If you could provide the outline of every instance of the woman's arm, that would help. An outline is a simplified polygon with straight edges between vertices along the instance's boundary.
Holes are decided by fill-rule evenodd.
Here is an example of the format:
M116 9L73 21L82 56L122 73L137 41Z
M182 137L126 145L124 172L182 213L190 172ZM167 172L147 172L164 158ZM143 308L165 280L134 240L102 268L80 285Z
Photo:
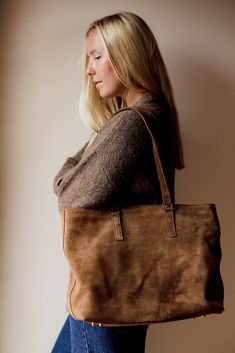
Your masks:
M146 149L151 148L151 140L148 132L142 120L136 112L128 110L119 113L110 120L98 134L93 144L86 152L78 164L67 172L60 180L56 187L56 192L59 197L59 202L60 208L73 207L101 207L111 202L114 202L118 195L131 180L135 173L135 170L139 165L146 154Z
M59 171L54 179L53 188L54 186L54 191L57 195L57 190L59 185L63 179L64 175L78 164L81 159L81 158L89 143L89 141L88 140L79 151L72 157L68 157L63 165Z
M84 153L93 143L97 135L97 133L93 133L89 141L87 141L83 147L72 157L68 157L63 165L59 171L54 179L54 185L53 183L54 188L54 192L57 194L58 187L66 174L68 172L77 165L80 161Z

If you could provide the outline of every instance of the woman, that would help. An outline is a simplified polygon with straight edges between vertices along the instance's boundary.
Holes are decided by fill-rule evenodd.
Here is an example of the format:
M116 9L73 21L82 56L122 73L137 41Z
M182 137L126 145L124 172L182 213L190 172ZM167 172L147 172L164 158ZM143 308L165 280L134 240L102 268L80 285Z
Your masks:
M177 114L170 82L155 37L146 23L138 16L132 13L122 12L97 20L91 24L86 34L84 53L83 81L80 102L80 115L93 132L92 137L74 157L68 158L55 178L54 189L59 201L59 209L74 208L104 208L137 204L162 203L154 162L150 136L140 116L133 110L117 111L124 107L133 107L143 112L146 120L158 144L159 152L172 198L174 201L174 178L175 168L182 169L184 164ZM100 327L75 319L69 315L52 351L54 353L143 353L145 349L145 342L148 325L112 327Z

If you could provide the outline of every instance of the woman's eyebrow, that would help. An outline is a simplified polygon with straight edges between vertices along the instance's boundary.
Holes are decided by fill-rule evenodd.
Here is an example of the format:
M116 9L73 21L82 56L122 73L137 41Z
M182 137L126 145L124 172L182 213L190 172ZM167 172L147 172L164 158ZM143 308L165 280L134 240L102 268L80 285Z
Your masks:
M98 49L94 49L92 50L91 51L87 53L87 55L91 55L95 53L99 53L102 51Z

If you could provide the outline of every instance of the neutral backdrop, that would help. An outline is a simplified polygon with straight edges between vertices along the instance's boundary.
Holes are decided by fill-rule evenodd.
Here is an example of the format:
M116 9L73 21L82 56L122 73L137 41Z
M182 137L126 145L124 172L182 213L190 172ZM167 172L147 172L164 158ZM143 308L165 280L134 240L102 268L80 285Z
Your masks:
M81 77L79 69L79 61L84 33L89 23L96 18L121 10L133 11L142 16L154 31L167 66L174 89L180 120L185 151L186 169L176 174L176 201L189 203L210 202L216 203L221 224L223 256L221 268L225 286L225 312L221 315L212 315L207 318L174 323L153 325L149 328L145 353L235 353L235 309L234 256L235 240L233 223L234 219L235 140L234 105L235 76L234 33L235 0L202 0L116 1L112 0L86 1L53 0L49 1L8 0L1 2L1 49L1 134L0 138L1 148L1 240L0 249L1 277L0 352L5 353L49 353L66 316L65 302L68 273L68 267L62 251L57 201L52 189L53 178L66 158L74 154L90 136L90 132L78 118L78 100Z

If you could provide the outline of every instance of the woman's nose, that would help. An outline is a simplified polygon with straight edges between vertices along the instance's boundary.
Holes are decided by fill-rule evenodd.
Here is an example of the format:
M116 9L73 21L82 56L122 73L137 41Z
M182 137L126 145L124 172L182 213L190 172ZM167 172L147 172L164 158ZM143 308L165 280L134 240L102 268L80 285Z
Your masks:
M92 63L89 63L87 67L86 74L89 75L94 75L95 73L94 67L93 67Z

